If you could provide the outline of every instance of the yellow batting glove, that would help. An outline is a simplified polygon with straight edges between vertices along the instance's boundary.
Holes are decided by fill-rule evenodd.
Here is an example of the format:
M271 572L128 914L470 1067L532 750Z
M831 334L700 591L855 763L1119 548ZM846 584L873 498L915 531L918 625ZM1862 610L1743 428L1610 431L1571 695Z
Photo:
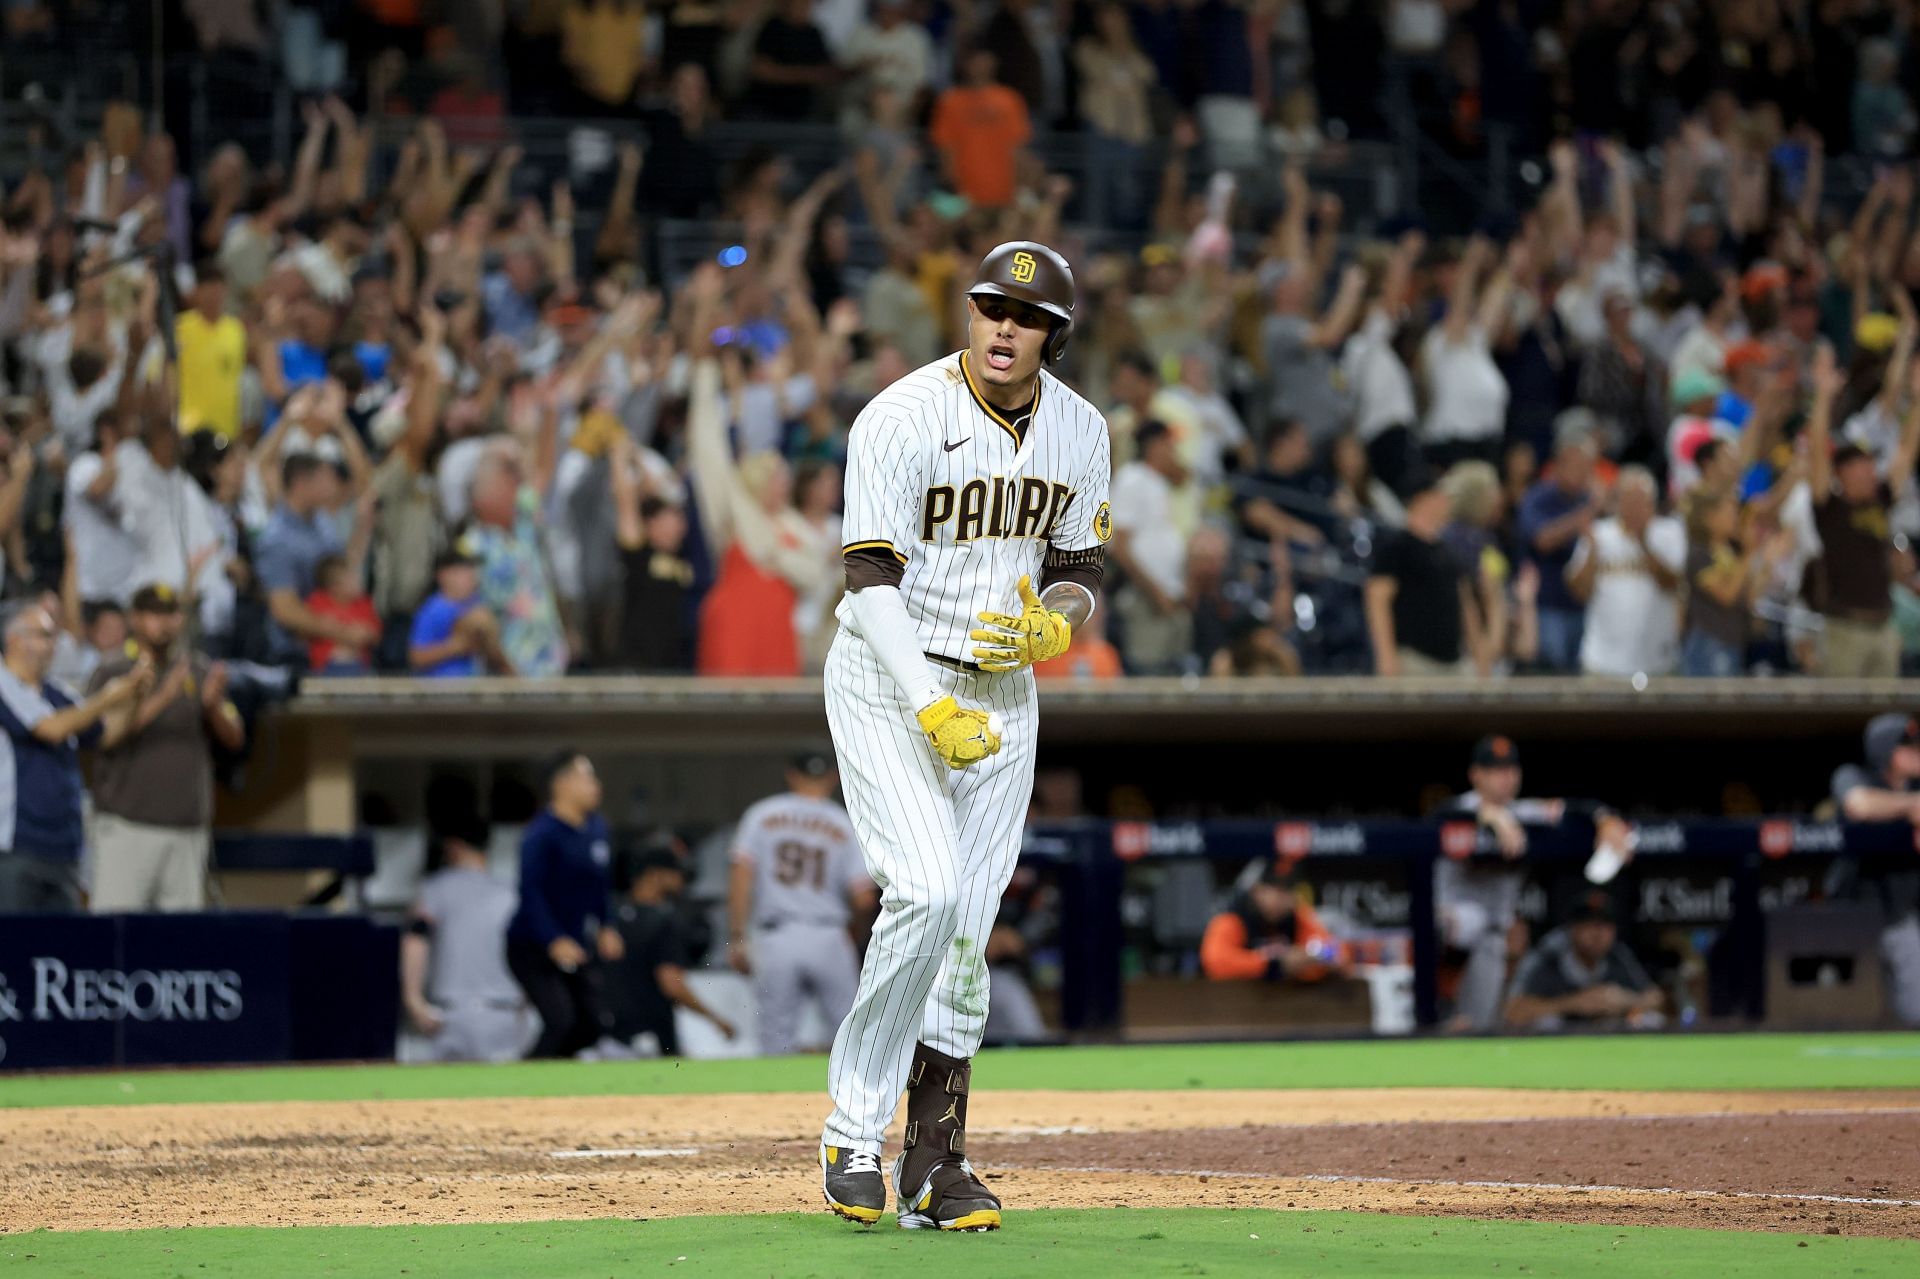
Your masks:
M995 722L998 717L977 709L962 709L952 695L941 698L917 713L917 718L936 754L953 770L965 769L998 752L1003 740Z
M1071 626L1065 615L1046 606L1032 586L1030 576L1022 576L1017 587L1024 609L1018 616L984 611L977 615L985 628L971 631L971 638L982 643L972 651L981 669L990 672L1007 672L1057 657L1068 649L1071 639Z

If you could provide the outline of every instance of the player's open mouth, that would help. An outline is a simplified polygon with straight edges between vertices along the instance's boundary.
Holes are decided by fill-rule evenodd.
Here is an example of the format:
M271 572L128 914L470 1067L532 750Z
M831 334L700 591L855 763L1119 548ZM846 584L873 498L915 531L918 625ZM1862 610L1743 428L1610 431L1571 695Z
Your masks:
M987 362L990 367L998 371L1008 371L1012 366L1015 359L1015 352L1011 346L1003 344L996 344L989 347L987 354Z

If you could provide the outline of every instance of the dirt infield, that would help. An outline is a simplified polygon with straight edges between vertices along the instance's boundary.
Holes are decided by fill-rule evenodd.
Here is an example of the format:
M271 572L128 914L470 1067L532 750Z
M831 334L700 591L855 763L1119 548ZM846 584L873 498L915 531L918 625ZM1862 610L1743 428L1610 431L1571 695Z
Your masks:
M1015 1212L1021 1207L1178 1206L1309 1208L1920 1237L1920 1093L1616 1093L1435 1089L1096 1093L982 1092L974 1099L974 1158ZM145 1106L0 1111L1 1230L499 1221L805 1210L819 1206L813 1151L823 1100L809 1095L782 1095Z

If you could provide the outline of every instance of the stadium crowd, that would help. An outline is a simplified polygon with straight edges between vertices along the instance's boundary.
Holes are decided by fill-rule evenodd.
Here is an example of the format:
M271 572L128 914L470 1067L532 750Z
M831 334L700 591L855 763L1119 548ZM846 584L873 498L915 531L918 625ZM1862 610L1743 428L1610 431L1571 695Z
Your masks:
M8 602L0 699L21 798L0 900L14 910L73 906L78 848L92 842L94 909L204 906L212 772L245 746L247 712L294 673L512 678L594 671L788 676L818 669L842 588L839 466L849 425L875 390L961 344L960 290L989 246L1013 238L1060 246L1079 275L1078 323L1061 374L1109 413L1115 528L1101 609L1048 679L1160 674L1886 676L1920 669L1919 317L1909 6L1865 0L1594 0L1551 7L1503 0L1142 0L738 0L728 3L207 0L169 5L161 42L200 66L146 87L166 117L111 101L96 136L39 141L0 192L0 592ZM669 925L685 873L659 848L624 859L620 909L565 941L484 878L483 825L435 832L448 865L414 915L476 921L477 952L410 943L407 1007L417 1027L443 1032L446 972L476 974L474 1056L526 1029L490 1024L521 991L547 1014L547 1054L595 1044L592 1029L670 1026L694 943ZM1316 967L1284 884L1260 884L1220 918L1221 973L1279 980ZM1508 976L1506 915L1454 947L1491 953L1470 1025L1581 1014L1558 951ZM0 17L0 57L47 68L137 9L103 0L16 0ZM1388 215L1348 209L1337 179L1362 146L1475 174L1470 210L1415 184ZM1862 776L1833 784L1843 816L1911 816L1912 738L1883 728ZM591 766L568 756L548 779L556 846L587 826ZM597 964L633 969L643 1002L559 1024ZM262 75L292 86L297 144L282 158L258 144ZM1920 962L1911 884L1894 896L1910 1021ZM796 121L836 131L837 163L819 167L781 149ZM565 157L535 153L531 122L575 121ZM690 269L667 250L668 225L703 227L701 261ZM75 746L100 750L85 830ZM771 144L727 151L720 127L765 126ZM590 837L553 857L594 862Z
M849 422L875 388L958 345L958 289L985 248L1010 237L1062 244L1080 274L1079 326L1063 374L1109 411L1117 470L1107 606L1050 675L1530 672L1891 675L1920 656L1920 582L1905 539L1917 528L1913 284L1920 281L1900 32L1875 5L1778 5L1570 6L1552 23L1512 4L1396 0L1375 13L1304 4L784 6L657 13L608 3L448 8L449 25L422 28L432 5L294 5L277 27L287 67L366 95L380 124L333 95L302 98L304 134L286 170L205 138L190 161L133 106L110 104L101 134L10 186L0 255L6 472L0 498L8 596L46 599L73 672L98 659L135 590L161 584L189 598L199 645L216 656L325 673L546 676L581 670L793 675L820 662L839 592L839 459ZM1434 94L1451 105L1445 145L1494 157L1543 154L1531 183L1497 166L1473 234L1448 240L1408 215L1360 226L1313 176L1337 137L1378 132ZM569 180L533 181L506 109L621 116L588 235ZM704 135L717 117L839 120L846 159L806 181L773 149L722 169ZM651 235L670 216L740 227L715 260L672 276ZM1382 51L1372 107L1335 85L1323 42L1362 25ZM1022 148L1035 129L1076 125L1088 151L1083 190ZM188 6L205 49L259 59L238 5ZM1866 191L1827 200L1825 153L1838 147L1889 155ZM1276 201L1256 197L1247 158L1283 158ZM877 234L884 261L851 261L850 227ZM31 45L33 11L9 8L10 39Z

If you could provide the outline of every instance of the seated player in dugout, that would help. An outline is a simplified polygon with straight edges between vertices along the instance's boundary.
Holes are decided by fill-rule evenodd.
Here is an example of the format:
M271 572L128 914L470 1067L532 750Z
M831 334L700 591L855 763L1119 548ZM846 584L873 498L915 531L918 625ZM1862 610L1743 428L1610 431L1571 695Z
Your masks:
M1610 893L1595 887L1579 902L1566 924L1550 933L1522 960L1509 991L1504 1015L1509 1028L1551 1030L1574 1024L1589 1028L1655 1028L1664 1022L1659 1012L1665 998L1630 949L1620 941Z
M1345 973L1351 969L1350 951L1324 926L1310 904L1307 891L1294 874L1270 865L1255 882L1234 896L1227 909L1213 916L1204 932L1200 950L1202 970L1210 980L1319 982L1335 972Z
M699 999L686 980L690 946L677 907L687 879L684 861L670 844L657 841L626 852L620 860L626 898L615 907L613 926L621 936L624 953L610 964L608 991L613 1039L631 1048L642 1034L651 1034L662 1056L680 1056L675 1009L684 1008L710 1022L727 1041L735 1038L736 1028Z

